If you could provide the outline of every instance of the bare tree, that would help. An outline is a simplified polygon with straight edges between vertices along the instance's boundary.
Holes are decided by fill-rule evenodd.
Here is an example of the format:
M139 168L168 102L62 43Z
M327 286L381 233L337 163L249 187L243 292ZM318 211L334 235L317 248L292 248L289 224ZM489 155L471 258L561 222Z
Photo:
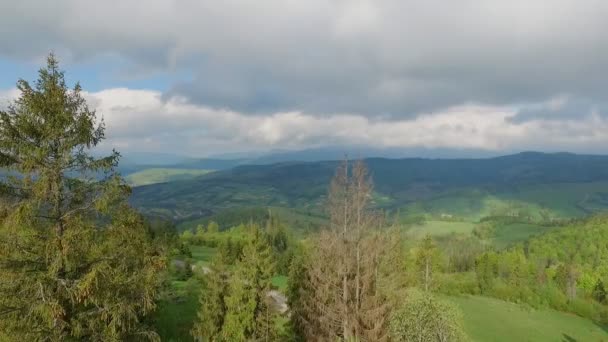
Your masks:
M334 339L369 341L382 341L387 339L387 326L388 306L382 295L377 292L378 270L385 240L374 229L379 226L380 217L369 208L372 192L372 186L368 172L363 162L357 160L350 171L350 164L345 160L337 169L330 186L327 206L330 217L330 228L320 233L314 241L314 245L307 271L302 314L308 340L336 340Z

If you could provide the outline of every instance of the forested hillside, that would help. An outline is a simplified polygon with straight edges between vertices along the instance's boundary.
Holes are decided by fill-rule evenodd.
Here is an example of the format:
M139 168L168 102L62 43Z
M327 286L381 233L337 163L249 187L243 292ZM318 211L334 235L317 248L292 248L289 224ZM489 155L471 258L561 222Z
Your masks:
M374 205L382 208L412 212L427 212L476 219L489 215L502 214L525 207L534 212L544 210L556 217L580 217L608 207L608 157L578 155L562 153L548 154L527 152L515 155L486 159L435 160L429 159L366 159L374 179ZM210 216L234 207L249 206L267 207L272 206L295 208L322 215L326 185L331 177L338 162L300 162L266 165L253 165L241 166L189 180L145 186L135 188L130 202L148 214L184 221Z

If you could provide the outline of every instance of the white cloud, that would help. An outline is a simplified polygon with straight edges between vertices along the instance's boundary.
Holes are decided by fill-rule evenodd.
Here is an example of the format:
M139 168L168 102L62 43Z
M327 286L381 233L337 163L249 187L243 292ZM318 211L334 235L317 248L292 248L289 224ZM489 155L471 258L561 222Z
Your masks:
M374 119L355 114L335 114L323 116L311 115L299 112L279 112L266 116L251 116L232 111L193 105L176 98L166 102L162 101L160 92L144 90L132 90L122 88L87 94L90 103L95 104L99 114L103 115L107 123L108 145L119 144L135 151L178 151L195 155L204 155L227 151L264 149L276 147L289 148L304 148L328 144L349 144L385 147L459 148L493 150L521 150L528 149L608 152L600 147L608 145L608 119L592 112L576 120L550 120L541 118L522 122L511 120L518 114L518 110L508 107L481 106L473 104L455 107L437 112L423 114L415 118L395 120ZM556 101L548 101L549 106Z
M458 106L435 112L422 114L414 118L392 119L371 118L358 114L342 113L320 116L295 111L274 113L264 116L253 116L229 110L221 110L189 103L177 97L164 102L159 91L115 88L84 94L88 103L105 120L107 140L103 143L104 147L127 151L171 152L196 156L203 156L226 152L280 148L296 149L332 145L363 145L371 147L392 147L413 148L417 147L503 151L533 150L608 153L608 137L608 118L591 111L576 119L560 119L538 117L523 121L513 120L521 113L521 108L477 105L473 104ZM529 105L535 112L544 108L559 109L568 103L567 97L562 96L537 104ZM0 91L0 101L18 97L17 89Z

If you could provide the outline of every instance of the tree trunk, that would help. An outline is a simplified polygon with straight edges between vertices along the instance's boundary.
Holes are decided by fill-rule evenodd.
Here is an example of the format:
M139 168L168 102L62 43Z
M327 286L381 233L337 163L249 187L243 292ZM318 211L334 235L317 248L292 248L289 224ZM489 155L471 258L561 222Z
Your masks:
M428 291L429 286L429 282L430 270L429 260L426 260L425 265L425 291Z

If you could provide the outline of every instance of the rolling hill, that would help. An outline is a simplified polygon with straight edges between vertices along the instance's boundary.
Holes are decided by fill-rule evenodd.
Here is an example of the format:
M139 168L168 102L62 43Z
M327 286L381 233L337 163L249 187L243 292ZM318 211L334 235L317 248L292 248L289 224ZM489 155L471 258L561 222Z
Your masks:
M483 159L425 159L419 158L397 159L371 158L366 160L374 181L376 206L392 210L400 209L407 213L446 214L474 220L491 215L507 215L514 211L528 211L532 217L544 210L554 217L579 217L608 208L608 157L562 153L550 154L529 152L506 156ZM328 184L339 161L293 162L263 165L243 165L186 180L135 187L131 200L132 204L147 214L169 217L178 222L210 216L227 209L239 207L268 206L292 208L318 214L323 213L323 203Z

